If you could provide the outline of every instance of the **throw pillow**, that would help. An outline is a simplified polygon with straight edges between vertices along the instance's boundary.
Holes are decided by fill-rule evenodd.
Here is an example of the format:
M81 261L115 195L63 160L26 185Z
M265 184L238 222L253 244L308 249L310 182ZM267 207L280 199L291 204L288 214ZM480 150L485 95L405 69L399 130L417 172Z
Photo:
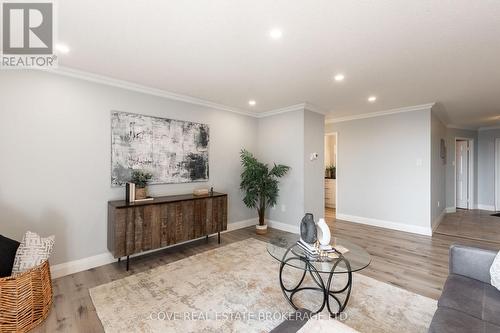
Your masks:
M13 265L17 250L20 244L20 243L16 241L0 235L0 278L10 276L12 271Z
M50 236L46 238L41 238L38 234L28 231L23 238L22 242L17 250L12 271L12 274L17 274L28 270L41 264L49 258L53 248L55 240L55 236Z
M500 290L500 251L496 256L490 269L491 281L491 285Z

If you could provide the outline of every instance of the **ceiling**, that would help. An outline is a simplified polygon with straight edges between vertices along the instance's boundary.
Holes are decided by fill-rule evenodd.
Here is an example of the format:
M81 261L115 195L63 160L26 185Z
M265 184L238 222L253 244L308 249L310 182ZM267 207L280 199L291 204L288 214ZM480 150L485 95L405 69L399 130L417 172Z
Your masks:
M175 1L65 0L58 2L58 40L68 45L71 51L59 57L59 65L214 102L240 110L263 112L307 102L335 118L433 102L439 102L439 114L444 122L451 125L475 128L500 125L500 1L492 0L379 0L375 1L295 0L179 0ZM279 27L284 35L277 41L269 37L269 30ZM338 83L332 79L337 72L345 75L345 81ZM377 96L376 103L368 103L367 98L371 95ZM254 107L247 105L252 98L257 102Z

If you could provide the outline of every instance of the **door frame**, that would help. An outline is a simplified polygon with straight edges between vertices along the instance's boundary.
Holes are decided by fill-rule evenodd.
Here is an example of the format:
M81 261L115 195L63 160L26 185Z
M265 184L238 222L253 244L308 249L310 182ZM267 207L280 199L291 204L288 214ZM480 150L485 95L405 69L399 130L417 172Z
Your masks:
M336 176L335 201L335 211L337 215L339 211L338 201L338 197L339 179L338 167L339 163L338 147L339 143L339 137L338 132L325 132L325 136L335 136L335 143L334 152L336 160L335 162L336 170Z
M500 170L499 172L500 166L500 156L499 152L500 148L500 138L498 137L496 138L495 139L495 189L495 211L500 211Z
M456 201L457 193L456 181L457 179L457 153L456 155L457 148L457 141L468 141L469 148L468 161L468 196L467 209L475 209L474 194L474 190L475 186L474 181L474 172L475 168L474 161L474 139L466 137L454 137L454 151L455 157L453 162L454 164L454 203L455 211L457 208L457 199Z

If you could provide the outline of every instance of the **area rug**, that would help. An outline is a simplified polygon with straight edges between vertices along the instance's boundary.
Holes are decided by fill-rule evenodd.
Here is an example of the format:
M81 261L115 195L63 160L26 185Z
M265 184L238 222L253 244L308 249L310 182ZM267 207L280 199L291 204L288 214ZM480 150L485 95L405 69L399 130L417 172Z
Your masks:
M266 252L266 243L252 238L211 250L162 266L93 288L90 293L98 315L106 332L268 332L282 322L292 309L284 297L279 286L278 273L279 263ZM353 279L353 289L346 311L340 318L346 325L360 332L426 332L436 308L436 301L355 273ZM297 295L297 301L303 300L301 305L307 308L317 306L317 294L308 294ZM319 317L321 327L328 326L329 318L324 311ZM300 275L299 270L290 268L285 283L294 281L293 271Z

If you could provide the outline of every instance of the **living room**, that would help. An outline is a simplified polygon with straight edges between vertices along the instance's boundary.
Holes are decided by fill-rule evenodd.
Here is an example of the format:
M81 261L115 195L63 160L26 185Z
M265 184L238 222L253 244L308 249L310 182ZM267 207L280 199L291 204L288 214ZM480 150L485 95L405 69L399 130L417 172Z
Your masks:
M136 2L53 1L27 2L2 1L2 60L0 68L0 92L2 169L0 175L0 332L319 332L500 332L500 255L500 217L493 216L500 210L500 115L498 42L500 5L492 2L380 1L357 3L342 1L219 1L203 3L192 1ZM334 138L335 149L325 150L326 136Z

